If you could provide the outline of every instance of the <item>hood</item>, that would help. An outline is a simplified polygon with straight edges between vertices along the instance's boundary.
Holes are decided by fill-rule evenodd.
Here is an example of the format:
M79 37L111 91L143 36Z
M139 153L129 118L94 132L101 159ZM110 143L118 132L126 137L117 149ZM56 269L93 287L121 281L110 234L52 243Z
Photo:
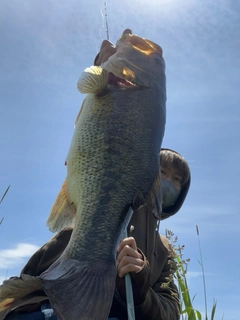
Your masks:
M162 212L161 216L161 220L162 220L166 219L175 214L179 211L181 207L184 202L189 190L191 180L191 176L189 167L187 165L187 167L189 171L189 177L183 186L180 194L177 200L174 205L164 209ZM175 153L176 154L180 155L183 159L182 155L175 151L170 149L164 148L160 149L163 150L168 150Z

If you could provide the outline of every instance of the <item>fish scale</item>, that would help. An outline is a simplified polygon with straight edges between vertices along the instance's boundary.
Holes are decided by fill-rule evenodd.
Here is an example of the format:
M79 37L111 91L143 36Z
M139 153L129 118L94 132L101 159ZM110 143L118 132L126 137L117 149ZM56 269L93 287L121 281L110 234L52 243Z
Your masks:
M132 92L120 91L114 89L105 95L100 97L92 96L85 102L87 109L83 109L80 120L75 129L77 137L73 137L73 142L71 146L67 160L68 163L74 163L75 165L68 174L76 177L75 170L80 170L81 174L77 174L82 178L77 182L73 179L70 180L73 185L74 191L69 191L70 194L76 194L76 199L70 199L74 202L79 201L81 192L86 186L87 191L84 196L83 205L85 211L84 220L80 219L76 230L85 230L78 235L86 240L85 231L89 236L94 232L97 240L101 237L101 233L96 234L98 230L111 230L110 238L118 232L119 226L124 220L126 207L131 205L134 195L139 190L145 196L152 185L159 168L158 157L153 156L144 161L144 154L148 154L147 145L152 149L151 142L156 135L154 132L146 140L146 135L141 128L143 123L147 124L147 115L150 120L149 111L143 112L147 107L142 108L137 107L137 113L141 115L137 117L135 109L126 95L130 94L130 98L134 97ZM106 241L107 233L103 233L102 238L102 242L105 246L107 253L112 252L116 245L111 242ZM107 213L116 211L116 208L120 208L119 212L123 211L122 215L117 214L113 215L110 225L112 227L105 226L106 222L104 218ZM75 239L74 234L68 248L79 248L72 243ZM83 250L83 240L76 237L76 241L81 243L81 250ZM83 150L88 150L87 157L82 157ZM147 170L149 174L143 176L142 172ZM140 157L142 161L140 165L136 166ZM72 252L70 256L76 258L76 254ZM112 100L113 95L113 104L108 102L108 98ZM97 199L97 202L92 206L93 199ZM113 248L109 249L106 245L107 242ZM76 184L80 189L76 193ZM140 93L136 90L137 98ZM95 134L95 129L98 133L97 137ZM142 91L146 100L146 94ZM126 152L130 153L126 158ZM67 189L71 190L70 184ZM157 155L159 150L155 150ZM80 213L76 215L82 217ZM156 117L158 120L162 117ZM131 104L129 106L128 99Z

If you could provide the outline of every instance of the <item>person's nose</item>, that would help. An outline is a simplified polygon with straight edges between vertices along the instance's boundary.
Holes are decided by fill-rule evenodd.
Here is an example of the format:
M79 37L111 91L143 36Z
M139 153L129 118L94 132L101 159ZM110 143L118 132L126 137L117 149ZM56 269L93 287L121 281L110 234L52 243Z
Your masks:
M166 174L163 179L168 181L172 182L172 178L170 174Z

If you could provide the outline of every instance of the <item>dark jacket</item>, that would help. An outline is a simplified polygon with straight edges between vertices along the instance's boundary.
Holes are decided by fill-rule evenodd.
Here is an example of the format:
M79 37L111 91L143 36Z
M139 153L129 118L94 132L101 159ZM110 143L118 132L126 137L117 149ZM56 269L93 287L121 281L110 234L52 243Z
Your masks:
M169 249L169 241L164 237L159 235L158 230L158 221L148 209L147 206L143 206L134 213L129 225L129 235L135 238L138 248L144 256L144 268L138 273L131 273L135 308L135 315L137 320L179 320L179 298L177 289L173 281L168 282L171 278L175 268L173 258ZM116 284L116 288L110 316L115 316L122 320L127 320L125 286L125 282L123 278L117 277Z
M137 320L179 320L179 299L177 289L173 282L168 283L172 273L174 264L168 247L169 243L167 239L159 235L158 230L158 221L148 209L146 205L134 212L134 213L129 225L129 235L135 238L138 247L144 258L144 267L140 272L131 274L135 307L135 315ZM69 227L64 229L54 237L34 254L22 270L21 275L26 274L34 276L38 276L45 270L61 255L69 241L73 229ZM115 316L120 320L127 320L125 288L125 283L124 279L117 276L116 283L116 287L110 314L111 317ZM35 301L39 298L40 303L33 303L29 300L24 301L24 306L16 309L14 312L31 312L39 309L42 302L47 299L43 291L38 291L33 295L31 295L31 299L34 297Z

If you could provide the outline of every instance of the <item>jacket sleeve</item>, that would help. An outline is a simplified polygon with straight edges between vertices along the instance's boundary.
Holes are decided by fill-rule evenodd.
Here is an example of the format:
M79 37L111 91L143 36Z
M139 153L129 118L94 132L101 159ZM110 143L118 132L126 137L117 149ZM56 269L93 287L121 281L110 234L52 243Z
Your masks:
M20 277L24 274L27 274L33 276L38 276L50 266L61 254L64 250L68 243L73 229L69 227L64 229L56 235L48 242L44 245L37 251L33 255L29 260L22 270ZM16 301L15 305L13 305L2 312L0 312L0 320L4 318L14 307L17 311L24 312L34 312L39 308L43 301L47 299L46 295L43 290L38 290L29 295L22 301ZM11 280L14 281L14 279L19 279L19 277L12 277Z
M175 264L173 258L169 256L157 280L154 285L150 287L149 283L150 267L146 258L143 254L144 258L144 267L139 273L131 274L135 309L135 315L137 320L179 320L180 316L180 306L178 290L174 283L173 278L174 266ZM122 304L124 304L126 309L126 303L125 284L124 279L117 277L117 288L119 295L122 300Z
M66 247L68 243L71 236L72 230L72 228L65 228L51 239L51 240L44 245L37 251L32 256L24 267L21 272L21 274L26 274L34 276L38 276L49 267L52 263L58 259L58 258L62 253Z

